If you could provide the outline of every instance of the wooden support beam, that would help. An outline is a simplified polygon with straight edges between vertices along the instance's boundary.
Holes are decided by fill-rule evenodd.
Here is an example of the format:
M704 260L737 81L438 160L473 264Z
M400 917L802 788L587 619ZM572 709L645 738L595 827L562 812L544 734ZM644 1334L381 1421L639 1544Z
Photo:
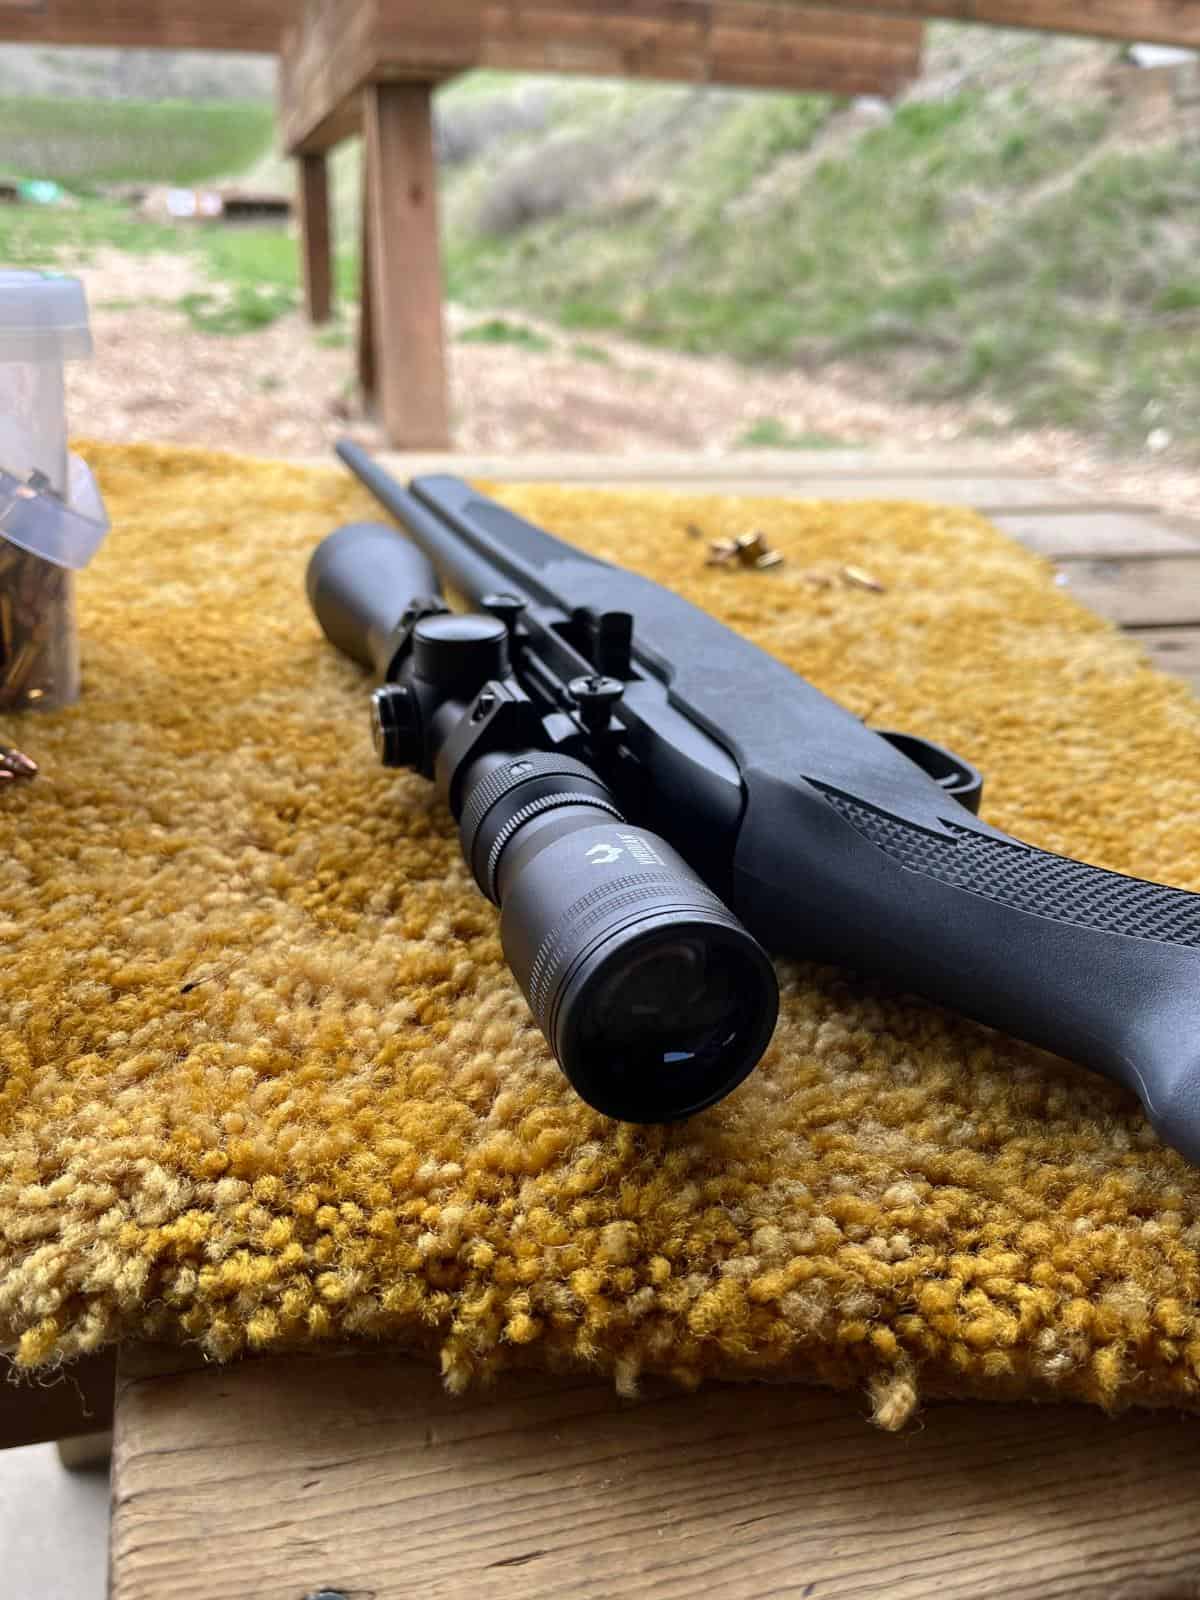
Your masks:
M311 324L320 325L330 321L333 308L333 247L329 193L328 158L324 152L302 154L298 159L298 179L301 237L307 312Z
M124 0L100 6L95 0L0 0L0 40L30 43L272 51L278 47L281 34L302 12L301 0L254 0L240 5L231 0ZM845 23L854 17L916 20L937 17L1005 26L1200 47L1200 0L844 0L839 8ZM429 17L414 0L382 0L383 6L419 25ZM478 19L487 11L502 12L510 21L545 6L477 5ZM607 13L617 22L633 8L616 0L592 1L592 13ZM777 0L777 9L801 17L814 9L798 0ZM683 16L698 0L663 0L659 8ZM763 0L725 0L731 8L761 6ZM374 8L354 0L355 8L365 12ZM494 42L503 44L503 29ZM345 16L349 8L336 6Z
M436 81L476 66L698 82L740 83L765 88L891 95L903 88L920 71L922 24L900 18L868 20L830 6L785 4L775 0L524 0L449 0L432 11L418 9L412 0L313 0L285 43L281 75L281 103L285 146L292 151L327 148L354 130L357 93L370 81Z
M1071 33L1135 42L1151 42L1200 49L1200 0L843 0L843 11L864 16L919 19L939 18L1039 31ZM730 0L736 6L742 0Z
M399 447L442 447L448 443L449 431L436 168L433 145L431 84L371 84L363 95L367 163L371 299L375 376L383 425L390 442Z
M251 51L273 52L279 49L284 30L297 18L301 0L111 0L106 5L98 0L0 0L0 41L60 45Z
M112 1426L116 1359L115 1348L110 1347L97 1354L83 1358L47 1375L21 1373L4 1361L0 1361L0 1450L96 1434Z
M603 1382L512 1374L457 1401L444 1394L438 1374L391 1351L366 1348L331 1359L284 1357L181 1372L165 1353L122 1351L113 1470L111 1600L298 1600L302 1596L452 1597L456 1600L598 1600L611 1596L680 1600L887 1596L887 1600L1100 1600L1180 1600L1193 1593L1200 1560L1200 1430L1192 1418L1143 1411L1114 1419L1081 1407L962 1404L929 1407L920 1427L896 1436L870 1426L862 1397L776 1384L707 1387L696 1395L650 1383L640 1401L622 1401Z

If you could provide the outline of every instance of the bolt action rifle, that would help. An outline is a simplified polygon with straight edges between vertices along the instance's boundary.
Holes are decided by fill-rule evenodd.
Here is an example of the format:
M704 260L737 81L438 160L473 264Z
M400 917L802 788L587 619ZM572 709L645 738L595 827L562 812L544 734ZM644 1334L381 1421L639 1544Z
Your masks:
M355 524L328 536L308 567L308 595L328 639L383 680L373 700L374 734L383 762L434 778L459 825L462 848L481 891L500 907L503 950L566 1076L589 1104L614 1117L647 1123L685 1117L723 1098L757 1065L776 1024L779 991L766 951L857 968L1101 1072L1134 1090L1163 1140L1200 1162L1200 896L1039 851L978 819L982 780L965 761L916 736L874 731L762 650L667 589L569 546L451 477L425 477L404 488L348 442L338 454L401 525ZM451 614L442 596L443 581L468 599L473 614Z

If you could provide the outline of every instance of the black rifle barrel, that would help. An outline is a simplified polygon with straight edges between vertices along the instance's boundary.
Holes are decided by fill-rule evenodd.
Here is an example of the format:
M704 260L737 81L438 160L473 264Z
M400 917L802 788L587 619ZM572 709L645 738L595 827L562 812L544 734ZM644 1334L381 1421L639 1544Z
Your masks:
M344 439L335 447L339 458L369 491L401 525L406 533L437 569L443 581L469 598L477 601L490 592L518 593L512 580L501 570L473 551L466 542L385 470L362 447Z

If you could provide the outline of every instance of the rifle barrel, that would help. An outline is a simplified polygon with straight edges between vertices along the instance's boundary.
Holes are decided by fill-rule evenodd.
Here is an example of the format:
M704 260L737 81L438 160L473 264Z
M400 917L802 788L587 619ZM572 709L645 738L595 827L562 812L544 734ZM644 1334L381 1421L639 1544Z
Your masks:
M336 447L337 456L399 523L402 529L435 565L443 581L473 603L478 603L488 594L503 592L529 598L504 571L473 551L453 528L384 469L362 448L350 440L341 440Z

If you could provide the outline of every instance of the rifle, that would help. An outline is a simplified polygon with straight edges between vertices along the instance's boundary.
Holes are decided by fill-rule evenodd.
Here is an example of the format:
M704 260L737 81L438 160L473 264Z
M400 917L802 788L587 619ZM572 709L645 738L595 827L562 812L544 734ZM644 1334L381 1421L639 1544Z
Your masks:
M653 1123L687 1116L721 1099L757 1065L775 1027L779 994L767 951L858 969L1108 1075L1136 1092L1162 1140L1200 1163L1200 895L1113 873L1024 844L977 817L983 781L969 764L923 738L874 730L747 640L665 588L573 548L451 477L428 476L403 487L348 441L337 453L403 528L360 523L331 534L314 553L307 576L309 598L328 639L383 680L373 699L374 738L383 762L434 778L458 824L464 855L482 892L500 907L503 951L569 1081L593 1107L620 1119ZM445 581L477 610L453 615L442 597Z

